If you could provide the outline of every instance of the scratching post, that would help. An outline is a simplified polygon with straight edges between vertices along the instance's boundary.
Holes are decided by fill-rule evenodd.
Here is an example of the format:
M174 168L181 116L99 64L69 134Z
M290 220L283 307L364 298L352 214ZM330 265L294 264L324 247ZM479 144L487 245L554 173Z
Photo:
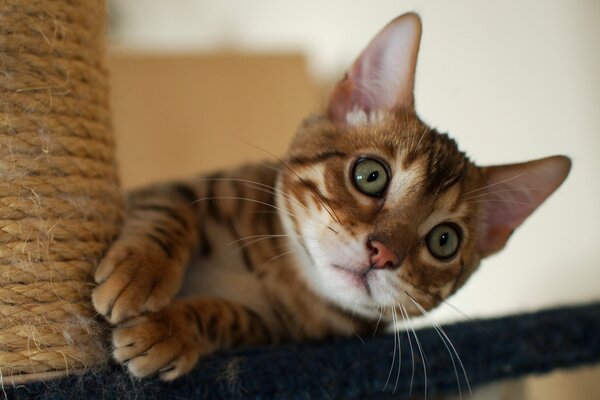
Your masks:
M100 327L90 301L95 266L118 231L122 210L108 100L108 78L104 63L105 3L98 0L3 0L0 4L0 380L4 383L45 379L87 369L105 362L108 356Z

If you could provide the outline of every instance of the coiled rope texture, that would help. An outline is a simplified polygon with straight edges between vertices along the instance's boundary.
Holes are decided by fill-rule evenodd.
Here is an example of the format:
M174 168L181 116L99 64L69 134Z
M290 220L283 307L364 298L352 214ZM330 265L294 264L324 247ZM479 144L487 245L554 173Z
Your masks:
M108 359L102 331L89 300L95 266L118 231L122 215L122 208L108 101L108 78L104 63L104 47L105 3L98 0L0 0L0 379L16 382L53 376L97 366Z

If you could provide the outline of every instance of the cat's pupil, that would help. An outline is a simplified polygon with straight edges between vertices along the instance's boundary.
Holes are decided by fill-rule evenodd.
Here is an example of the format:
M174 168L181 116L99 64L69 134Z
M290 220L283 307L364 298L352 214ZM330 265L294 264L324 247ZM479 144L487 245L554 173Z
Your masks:
M378 171L374 171L370 173L367 179L367 182L372 182L378 179L379 175L379 173Z
M449 239L449 234L448 232L444 232L440 237L439 243L440 247L442 247L446 245Z

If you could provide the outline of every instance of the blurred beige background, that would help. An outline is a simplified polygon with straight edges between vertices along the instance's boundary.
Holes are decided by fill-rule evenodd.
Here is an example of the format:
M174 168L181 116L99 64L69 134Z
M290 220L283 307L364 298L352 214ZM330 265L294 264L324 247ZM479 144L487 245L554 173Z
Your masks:
M126 188L163 179L185 176L212 169L230 167L247 160L270 158L269 154L252 147L248 142L279 156L284 152L299 121L316 107L321 93L306 72L304 57L298 54L247 54L231 53L162 55L131 53L115 50L109 56L112 84L112 103L123 183Z
M112 22L109 64L112 72L112 94L119 155L125 187L271 157L253 145L278 155L284 152L299 120L325 103L328 90L371 37L395 15L416 10L423 19L424 30L418 67L416 90L417 109L425 120L442 131L448 131L475 161L482 164L514 162L556 154L571 155L575 165L565 185L515 234L506 251L485 262L480 270L450 302L471 316L489 316L533 310L551 306L600 300L600 270L598 263L597 229L600 225L600 28L600 0L540 0L491 2L471 1L328 1L306 0L302 2L211 0L115 0L111 2ZM529 380L526 392L530 399L590 399L600 393L600 372L599 368ZM439 322L463 318L447 306L433 314Z

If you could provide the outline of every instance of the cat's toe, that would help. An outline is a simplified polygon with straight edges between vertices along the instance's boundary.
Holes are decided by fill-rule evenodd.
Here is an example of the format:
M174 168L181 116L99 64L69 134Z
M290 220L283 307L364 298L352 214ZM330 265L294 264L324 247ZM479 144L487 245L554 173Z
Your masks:
M122 263L127 257L131 255L128 249L124 246L114 245L109 251L99 264L96 270L94 275L94 279L97 284L101 284L112 274L115 269L115 267Z
M181 353L178 357L171 362L168 366L164 368L159 371L159 378L163 381L171 381L189 372L196 364L198 360L199 355L191 353Z
M96 280L101 283L92 291L92 302L96 310L112 324L117 324L129 318L137 316L145 312L157 311L169 304L179 287L182 269L175 261L167 258L150 248L141 249L132 245L128 249L126 244L117 243L101 264L96 274Z
M142 316L130 320L126 323L113 331L113 356L115 360L121 363L126 363L131 359L144 353L158 340L160 340L160 335L167 335L167 333L159 331L151 331L152 328L161 328L148 324L148 317Z
M156 374L163 380L172 380L186 373L193 368L204 349L203 343L199 339L197 328L186 323L185 315L180 308L175 306L163 310L159 312L135 318L118 327L113 333L113 357L119 362L124 363L131 374L141 378Z
M115 272L103 283L96 288L92 293L92 302L97 311L105 317L111 324L116 324L124 320L141 314L149 289L150 283L146 282L144 277L135 277L128 271L122 269Z
M198 360L200 354L198 349L188 349L185 345L177 344L167 340L152 347L149 351L131 359L126 364L128 369L131 374L137 377L146 377L151 375L158 374L159 378L164 381L169 381L177 378L188 372L194 367Z
M131 281L131 277L123 274L118 274L112 273L109 279L94 289L92 293L92 303L96 310L97 311L111 322L113 322L111 316L115 304L117 300Z

